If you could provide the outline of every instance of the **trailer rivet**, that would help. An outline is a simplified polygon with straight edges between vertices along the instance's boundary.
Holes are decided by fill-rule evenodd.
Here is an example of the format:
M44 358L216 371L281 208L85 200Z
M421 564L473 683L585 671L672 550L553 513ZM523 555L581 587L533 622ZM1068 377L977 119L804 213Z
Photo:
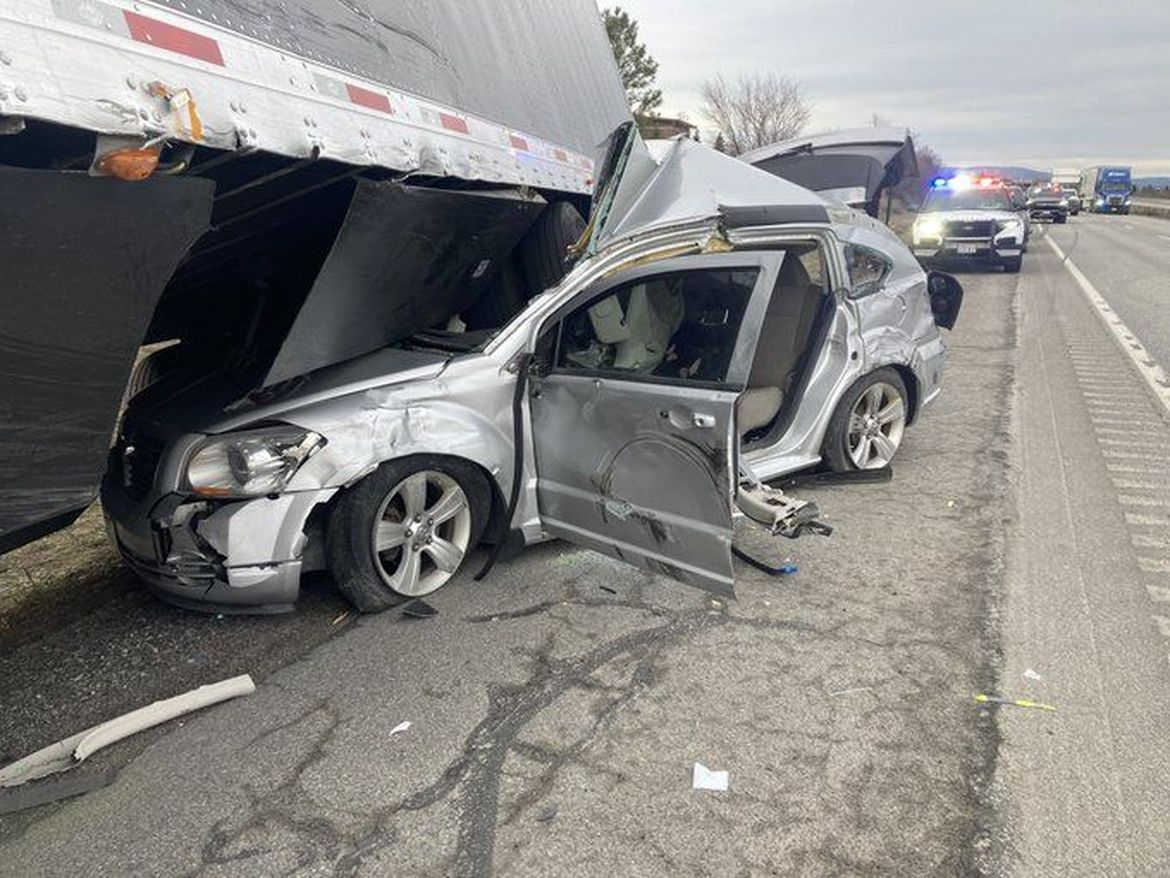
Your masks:
M28 100L27 94L23 88L24 87L17 86L14 91L15 97L19 100L23 102Z
M127 76L125 81L128 88L133 91L137 89L137 83L133 76Z
M6 52L0 51L0 63L8 66L12 64L12 59Z
M239 107L235 101L231 101L229 105L231 110L234 112L239 112Z

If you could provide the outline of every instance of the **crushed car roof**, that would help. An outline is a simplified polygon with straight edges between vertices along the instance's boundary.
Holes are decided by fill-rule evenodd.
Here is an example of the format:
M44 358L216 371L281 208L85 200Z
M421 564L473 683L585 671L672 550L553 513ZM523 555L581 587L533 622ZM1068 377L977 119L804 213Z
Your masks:
M760 170L702 144L681 137L667 142L665 148L656 143L654 152L662 155L657 161L639 137L630 146L630 154L604 225L596 231L596 247L604 247L613 241L662 228L718 217L727 227L736 227L793 223L828 223L827 202L811 190Z

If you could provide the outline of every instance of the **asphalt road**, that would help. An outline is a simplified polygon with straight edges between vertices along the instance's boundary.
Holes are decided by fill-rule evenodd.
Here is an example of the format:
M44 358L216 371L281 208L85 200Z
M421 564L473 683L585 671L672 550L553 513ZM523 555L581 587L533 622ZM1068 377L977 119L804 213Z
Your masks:
M1002 693L1056 705L1057 713L1006 707L999 713L1002 742L993 799L999 872L1027 875L1170 875L1170 538L1170 457L1167 414L1052 249L1038 241L1032 248L1017 294L1020 316L1018 376L1013 397L1012 492L1016 499L1000 617L1004 661L1001 678ZM1170 364L1170 315L1157 298L1170 290L1170 222L1137 217L1083 216L1046 230L1155 357Z
M743 569L738 600L729 603L560 543L534 548L476 585L463 577L436 595L437 618L412 622L393 614L332 623L341 608L322 590L296 619L245 620L197 617L152 604L140 591L3 657L2 741L14 754L81 728L102 714L248 669L260 677L257 693L114 747L77 773L121 767L112 785L77 799L0 819L0 860L13 874L263 874L526 875L800 873L814 875L970 872L985 841L977 843L995 756L994 716L971 697L993 686L994 633L988 624L1005 548L1001 523L1009 515L1007 409L1014 345L1012 277L972 276L945 397L908 435L893 482L810 492L838 528L833 537L784 542L749 534L744 540L761 555L794 558L801 570L780 580ZM693 763L731 772L728 793L692 790Z
M1066 254L1088 277L1160 363L1170 366L1170 273L1170 220L1147 216L1093 215L1082 214L1062 226L1048 226L1048 231Z
M736 601L726 603L559 542L531 549L478 584L461 577L433 598L440 615L425 621L350 615L324 582L315 584L298 616L277 619L218 619L170 610L134 589L0 657L0 749L13 757L132 706L246 670L258 677L257 693L119 744L75 771L81 777L119 770L111 785L70 801L0 818L0 871L21 875L126 874L161 875L728 875L1149 875L1170 874L1166 723L1170 701L1170 594L1170 465L1164 414L1041 234L1018 276L979 272L960 275L967 292L940 401L907 435L892 483L800 491L827 512L836 534L783 543L749 532L742 539L755 553L797 561L799 573L775 580L744 567ZM1099 272L1088 255L1120 217L1079 217L1054 233L1079 236L1071 256L1101 288L1128 264L1103 255ZM731 772L726 794L691 790L693 763ZM1057 712L978 705L976 693L1029 697L1056 705Z

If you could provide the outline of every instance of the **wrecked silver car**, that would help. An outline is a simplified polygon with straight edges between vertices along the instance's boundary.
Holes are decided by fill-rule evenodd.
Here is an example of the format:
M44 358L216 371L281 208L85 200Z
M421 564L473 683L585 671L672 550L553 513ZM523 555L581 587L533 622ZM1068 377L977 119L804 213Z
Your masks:
M304 572L325 569L361 610L376 611L433 591L449 581L481 539L498 546L559 537L723 595L732 593L732 522L738 494L760 504L760 482L820 463L842 470L887 466L906 428L939 392L946 348L939 327L952 327L963 295L952 277L925 274L907 248L878 221L692 141L673 140L656 162L628 123L613 135L599 173L591 216L566 277L491 331L461 331L461 312L477 306L469 297L425 318L431 328L342 363L305 372L311 361L291 362L263 389L232 400L208 382L161 381L132 401L101 492L114 537L129 565L167 599L189 606L279 611L293 607ZM373 318L438 306L423 286Z

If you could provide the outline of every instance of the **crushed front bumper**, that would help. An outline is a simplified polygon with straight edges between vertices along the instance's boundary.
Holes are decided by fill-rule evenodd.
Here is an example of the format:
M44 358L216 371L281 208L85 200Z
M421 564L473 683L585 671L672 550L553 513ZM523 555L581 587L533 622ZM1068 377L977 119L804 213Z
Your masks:
M153 495L139 502L129 495L115 477L108 474L102 486L102 500L110 536L129 567L162 599L188 608L218 612L280 613L293 610L298 595L306 540L305 525L313 508L329 500L337 489L290 493L275 497L217 503L196 501L178 494Z

